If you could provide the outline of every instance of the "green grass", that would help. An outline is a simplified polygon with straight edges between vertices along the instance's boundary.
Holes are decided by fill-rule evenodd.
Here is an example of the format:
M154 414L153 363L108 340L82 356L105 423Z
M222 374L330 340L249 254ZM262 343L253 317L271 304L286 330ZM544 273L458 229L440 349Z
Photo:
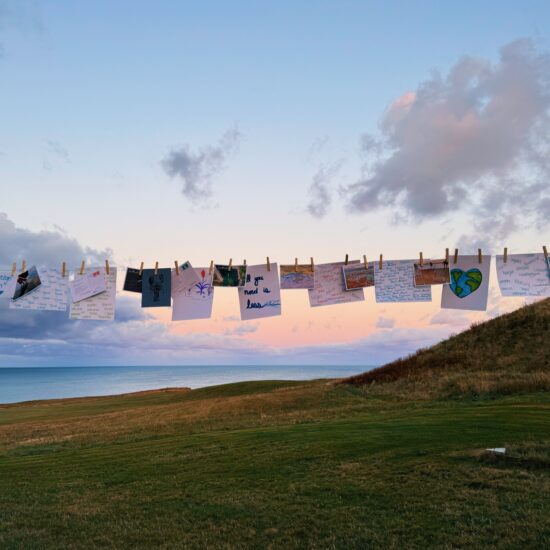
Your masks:
M445 400L408 399L386 395L374 396L360 388L317 381L303 383L274 381L235 384L192 391L147 393L115 397L30 403L0 408L0 548L180 547L207 548L398 548L457 548L462 547L541 548L550 546L550 474L546 465L550 427L550 393L541 391L514 395ZM514 460L494 460L483 452L488 447L511 445Z

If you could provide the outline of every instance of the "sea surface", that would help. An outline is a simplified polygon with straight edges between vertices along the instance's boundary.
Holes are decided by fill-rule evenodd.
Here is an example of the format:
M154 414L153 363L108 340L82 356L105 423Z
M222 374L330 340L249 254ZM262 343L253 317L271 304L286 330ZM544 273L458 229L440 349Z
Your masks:
M309 365L307 366L113 366L91 367L50 367L0 368L0 404L43 399L109 395L169 387L186 387L195 388L248 380L303 380L321 378L337 378L352 375L373 368L366 366L321 366Z

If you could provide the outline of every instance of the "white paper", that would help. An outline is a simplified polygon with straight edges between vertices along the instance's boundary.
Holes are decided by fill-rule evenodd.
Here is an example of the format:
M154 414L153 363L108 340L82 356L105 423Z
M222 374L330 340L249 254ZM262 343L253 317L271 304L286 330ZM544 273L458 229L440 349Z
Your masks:
M457 257L457 263L451 258L449 266L450 270L450 284L445 284L442 289L441 308L480 311L485 311L487 307L489 285L491 257L484 255L480 265L478 255L474 255L464 256L462 255Z
M241 317L242 320L248 320L280 315L281 313L281 306L280 285L278 271L278 267L276 263L271 263L269 272L266 264L247 266L246 279L245 285L238 288Z
M431 302L431 285L415 286L414 281L414 263L418 260L384 260L381 269L378 261L374 263L375 271L375 294L377 303L392 302Z
M85 299L89 298L106 291L106 283L104 273L101 268L93 268L81 275L77 273L72 274L69 280L69 288L71 296L71 301L75 303Z
M179 274L177 274L175 269L172 270L171 285L171 292L172 298L175 298L178 294L185 293L196 284L200 282L201 278L197 274L196 270L192 268L191 264L187 261L179 267Z
M0 273L0 299L3 299L13 295L14 288L15 284L15 278L9 273Z
M308 290L309 296L310 306L315 307L339 304L351 302L364 301L364 293L362 288L356 290L346 291L342 270L342 268L345 264L344 262L331 263L316 265L314 269L315 283L315 287ZM348 261L348 265L358 264L360 261Z
M41 285L32 292L14 301L11 301L9 307L12 309L22 309L52 311L66 311L68 302L68 276L63 277L59 269L45 268L40 268L39 272L41 281Z
M547 263L544 254L534 253L532 254L513 254L507 256L507 262L504 264L504 257L500 255L496 255L497 278L502 296L534 296L543 297L550 296L550 267Z
M106 285L106 291L76 303L71 304L69 317L72 319L97 320L114 320L115 310L116 282L117 271L116 268L111 267L107 276L104 268L93 268L93 271L100 270L104 277Z
M172 321L200 319L206 319L211 317L214 292L214 288L212 285L212 276L207 268L193 268L198 278L198 282L189 287L185 292L181 292L173 296Z

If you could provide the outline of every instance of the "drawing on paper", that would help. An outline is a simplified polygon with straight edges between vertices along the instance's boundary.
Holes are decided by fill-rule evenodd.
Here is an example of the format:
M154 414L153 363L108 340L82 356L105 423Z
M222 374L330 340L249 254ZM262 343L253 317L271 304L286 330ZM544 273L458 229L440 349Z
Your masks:
M200 272L201 280L197 283L188 289L185 294L188 298L199 301L209 300L213 292L213 287L211 283L207 280L206 274L206 270L202 269Z
M477 290L481 285L483 278L481 271L477 268L473 268L466 271L455 268L451 270L451 280L450 287L453 293L459 298L465 298Z

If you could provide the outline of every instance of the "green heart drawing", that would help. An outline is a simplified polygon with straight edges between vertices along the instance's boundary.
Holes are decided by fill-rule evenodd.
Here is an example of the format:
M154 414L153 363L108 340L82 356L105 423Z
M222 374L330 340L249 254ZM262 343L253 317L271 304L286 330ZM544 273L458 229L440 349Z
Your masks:
M479 269L473 268L465 272L463 270L455 268L451 270L451 280L450 287L453 293L459 298L465 298L477 290L481 285L483 277Z

